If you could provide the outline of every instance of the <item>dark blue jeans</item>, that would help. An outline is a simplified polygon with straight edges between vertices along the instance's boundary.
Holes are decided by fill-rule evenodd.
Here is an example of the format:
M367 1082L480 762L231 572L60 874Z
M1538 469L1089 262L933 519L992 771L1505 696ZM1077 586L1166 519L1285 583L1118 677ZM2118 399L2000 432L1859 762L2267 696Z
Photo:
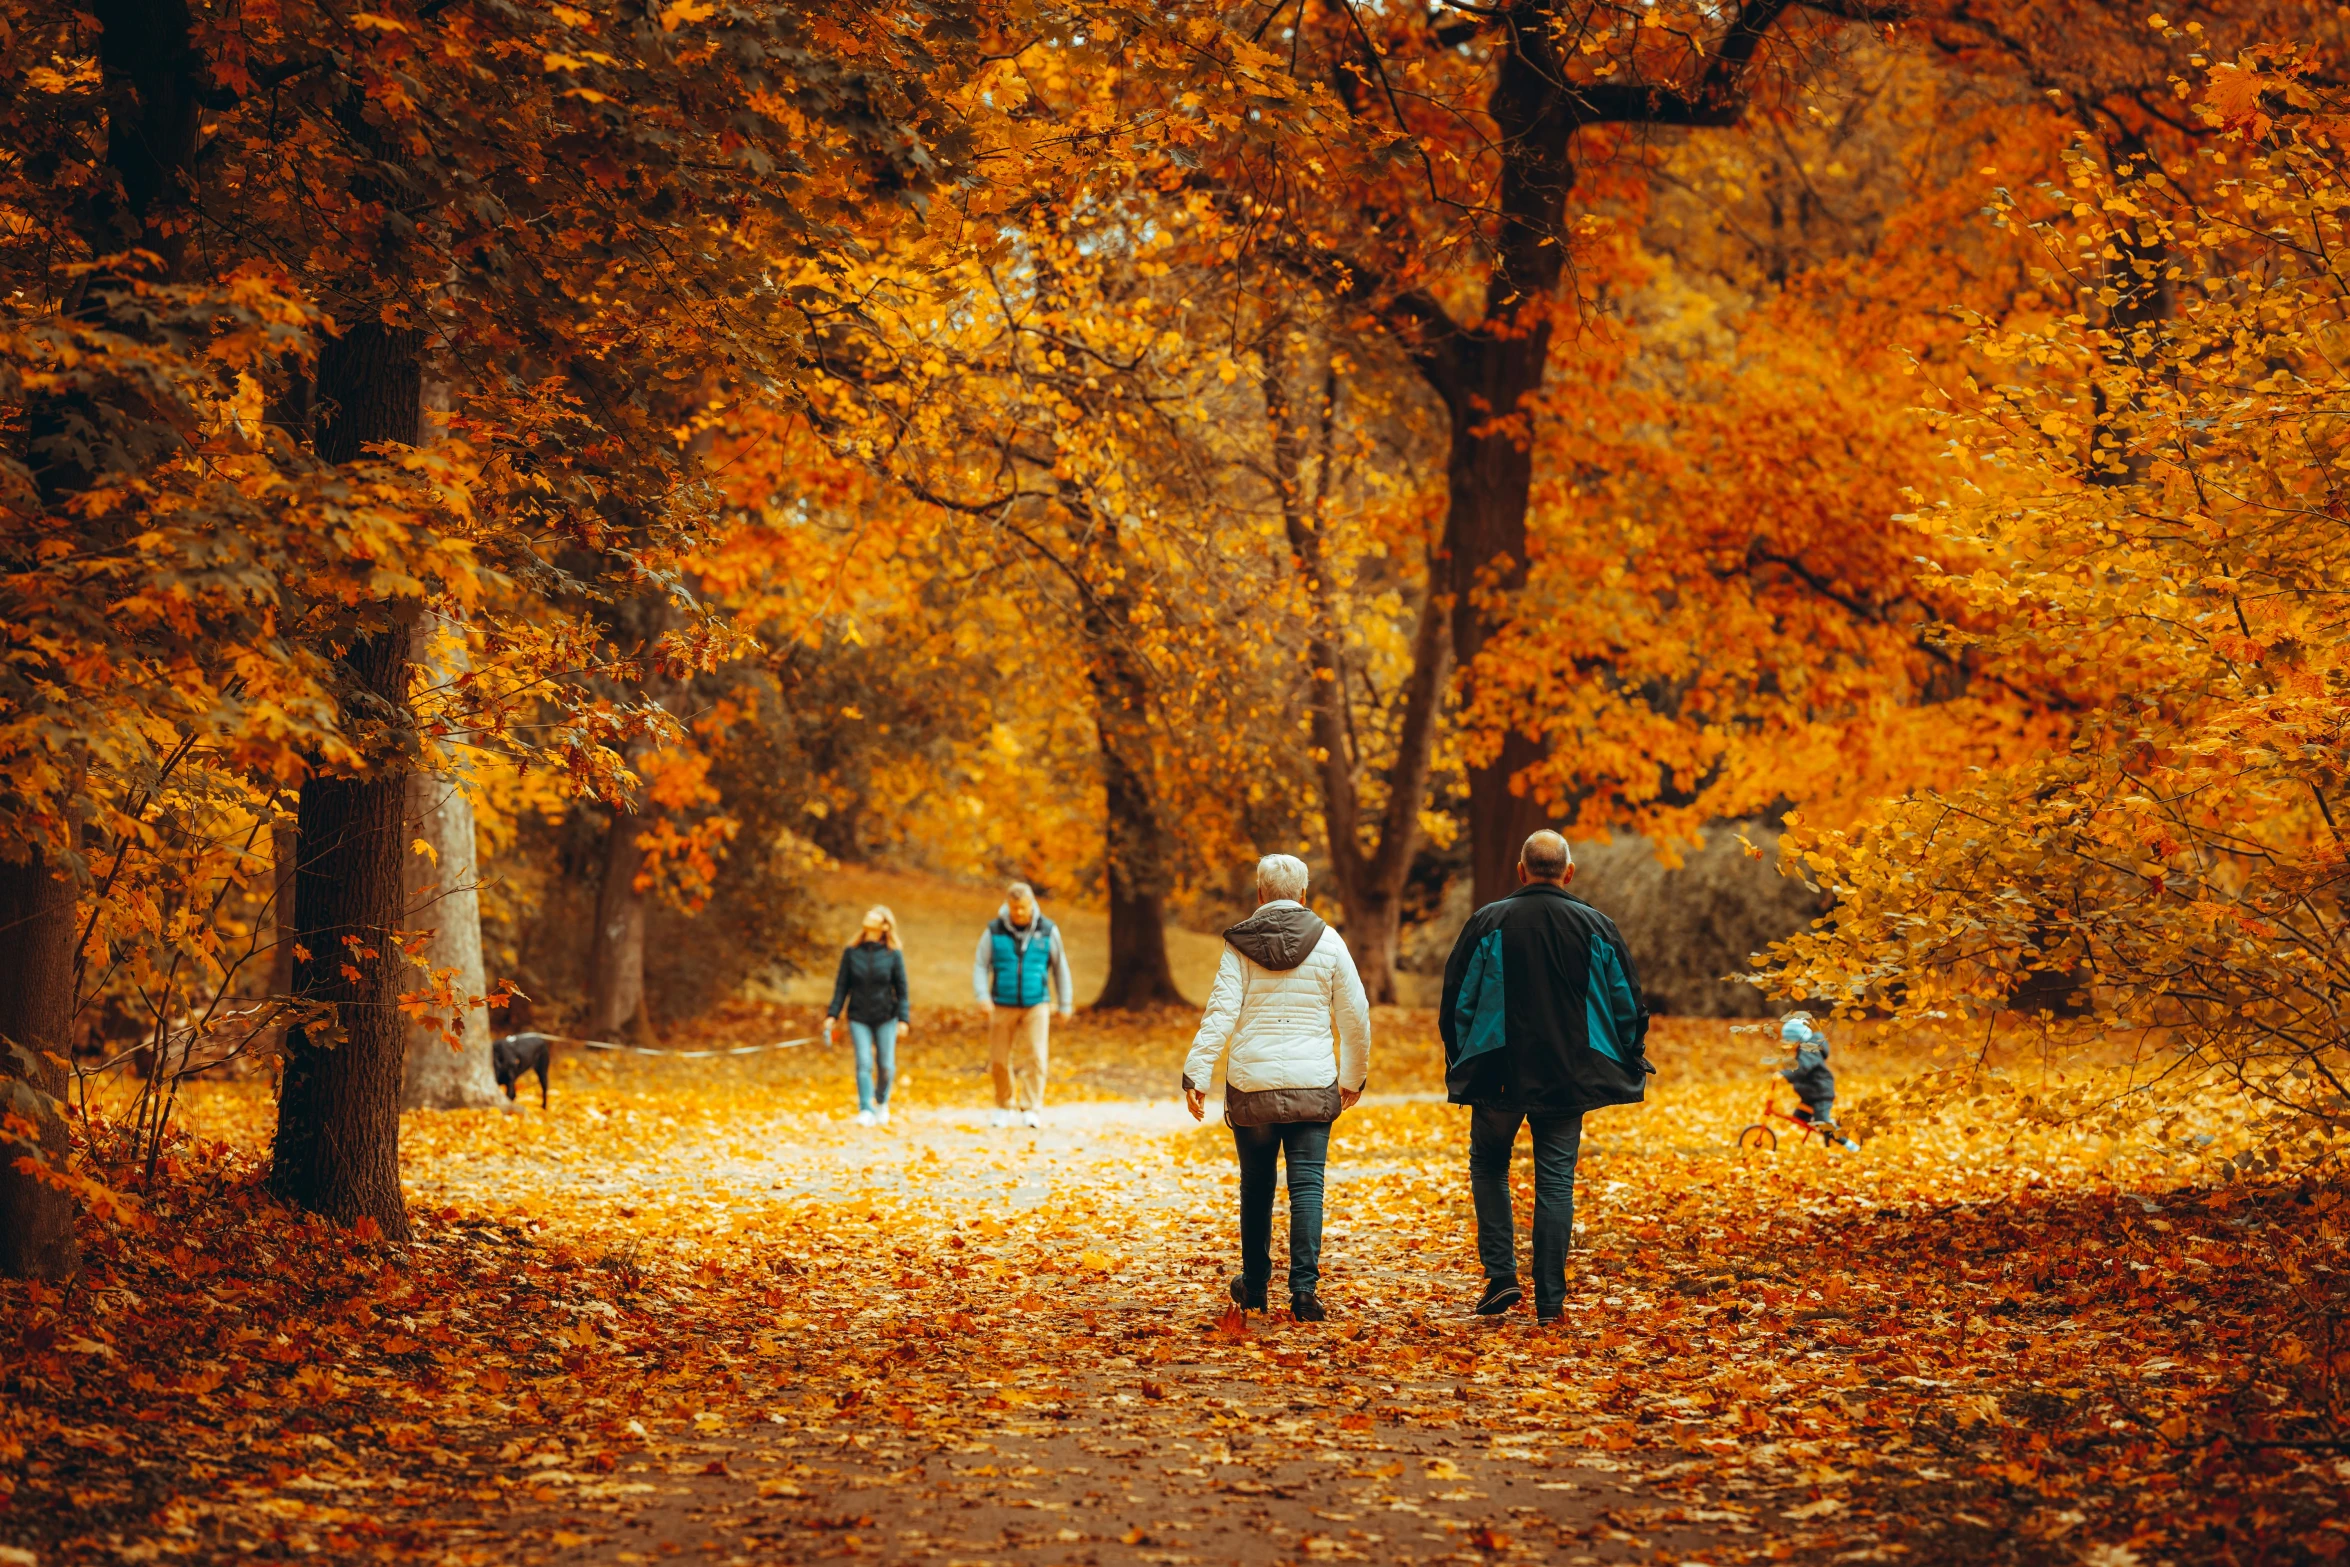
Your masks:
M1535 1198L1532 1225L1533 1283L1538 1314L1562 1310L1565 1297L1565 1261L1572 1242L1574 1186L1582 1128L1581 1115L1533 1115L1480 1107L1473 1109L1470 1125L1470 1178L1477 1224L1480 1262L1488 1280L1516 1280L1514 1216L1508 1176L1520 1121L1528 1122L1532 1134Z
M1271 1277L1270 1232L1277 1163L1285 1159L1290 1213L1289 1248L1289 1287L1292 1297L1314 1295L1318 1286L1326 1160L1330 1133L1329 1123L1286 1123L1256 1127L1232 1127L1240 1170L1241 1235L1244 1283L1251 1291L1265 1289Z

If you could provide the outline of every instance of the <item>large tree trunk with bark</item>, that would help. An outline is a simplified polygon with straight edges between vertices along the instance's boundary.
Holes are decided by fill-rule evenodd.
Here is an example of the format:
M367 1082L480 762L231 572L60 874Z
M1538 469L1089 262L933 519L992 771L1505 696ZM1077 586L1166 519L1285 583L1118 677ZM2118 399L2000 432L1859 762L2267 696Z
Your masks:
M655 1043L655 1031L646 1005L644 951L647 917L647 894L635 885L645 866L646 854L637 841L646 828L643 816L616 808L606 836L588 964L590 994L587 1028L592 1038Z
M1526 516L1531 488L1530 412L1498 422L1480 406L1523 410L1524 401L1540 384L1540 360L1526 364L1527 342L1481 343L1466 358L1482 370L1475 391L1452 406L1447 537L1451 546L1452 642L1454 664L1461 670L1464 707L1477 702L1475 659L1511 614L1508 602L1526 584ZM1525 837L1549 823L1549 815L1521 776L1545 757L1544 744L1513 723L1502 730L1497 754L1467 768L1474 896L1480 907L1515 889L1514 867Z
M1105 736L1103 762L1107 800L1109 927L1108 975L1094 1005L1103 1010L1126 1010L1189 1005L1174 981L1166 945L1165 897L1168 883L1162 821L1147 782Z
M64 1064L75 997L74 954L76 904L72 884L51 871L46 857L35 851L19 861L0 858L0 1118L0 1213L0 1277L56 1280L72 1276L79 1262L74 1224L79 1208L69 1194L30 1165L63 1174L70 1158L70 1138L60 1107L66 1085Z
M1147 717L1148 683L1113 619L1114 601L1089 607L1083 622L1089 648L1088 678L1094 696L1106 798L1106 856L1109 899L1109 969L1095 1007L1114 1011L1189 1005L1174 982L1165 941L1165 900L1172 883L1166 853L1166 828L1150 775L1151 743Z
M342 723L366 754L365 771L349 776L314 776L302 786L297 814L296 926L302 951L296 955L293 994L332 1010L288 1031L270 1186L280 1197L343 1223L371 1218L389 1237L408 1235L398 1167L399 1106L407 1043L399 1001L408 965L396 939L404 907L402 869L408 786L405 766L413 637L407 625L392 625L357 637L340 655ZM318 363L318 456L335 464L357 460L370 443L417 441L421 402L421 333L365 321L323 346Z
M1448 505L1443 541L1451 606L1452 653L1465 709L1477 704L1477 655L1512 616L1512 600L1527 579L1527 513L1531 491L1533 400L1543 385L1566 248L1565 207L1576 177L1569 150L1578 124L1564 94L1549 43L1535 30L1513 27L1489 102L1503 148L1496 241L1482 322L1464 327L1424 293L1399 296L1387 308L1415 363L1448 409ZM1474 895L1480 906L1513 890L1514 865L1524 837L1548 819L1521 776L1545 756L1542 742L1515 723L1504 726L1495 754L1468 769Z
M457 1041L452 1042L438 1023L408 1022L402 1103L405 1108L457 1109L490 1106L499 1098L491 1061L489 1024L485 1009L467 1003L486 992L477 884L475 819L472 807L458 780L446 774L416 773L409 780L410 829L434 854L406 853L406 928L427 933L416 959L422 970L411 981L421 986L429 974L448 973L460 1007Z

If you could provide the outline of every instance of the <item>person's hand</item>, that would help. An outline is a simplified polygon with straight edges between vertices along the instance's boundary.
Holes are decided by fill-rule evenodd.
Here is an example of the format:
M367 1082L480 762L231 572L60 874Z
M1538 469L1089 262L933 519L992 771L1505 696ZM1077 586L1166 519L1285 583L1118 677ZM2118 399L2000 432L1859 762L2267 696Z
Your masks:
M833 1042L835 1018L827 1015L822 1022L821 1034L824 1046L829 1047Z
M1205 1089L1187 1088L1185 1092L1185 1103L1195 1121L1204 1121L1204 1107L1207 1096Z
M911 1020L899 1020L897 1031L899 1036L903 1037L911 1032Z
M1347 1089L1341 1086L1340 1093L1342 1111L1351 1109L1358 1103L1362 1096L1362 1089Z

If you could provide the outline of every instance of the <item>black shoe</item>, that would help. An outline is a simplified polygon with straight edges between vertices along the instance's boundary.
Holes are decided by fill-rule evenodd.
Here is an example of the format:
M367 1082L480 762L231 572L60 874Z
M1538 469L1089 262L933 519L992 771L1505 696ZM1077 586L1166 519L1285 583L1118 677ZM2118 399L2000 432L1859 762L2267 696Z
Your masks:
M1507 1313L1519 1303L1523 1295L1522 1288L1515 1279L1494 1279L1489 1281L1483 1294L1474 1309L1476 1314L1484 1316L1497 1316Z
M1538 1325L1551 1325L1560 1321L1563 1317L1563 1308L1559 1309L1545 1310L1538 1309L1537 1316Z
M1242 1277L1236 1277L1230 1281L1228 1292L1232 1301L1247 1310L1264 1311L1267 1305L1267 1291L1264 1285L1250 1287Z
M1294 1320L1301 1322L1320 1322L1326 1320L1326 1310L1314 1294L1292 1295L1290 1308Z

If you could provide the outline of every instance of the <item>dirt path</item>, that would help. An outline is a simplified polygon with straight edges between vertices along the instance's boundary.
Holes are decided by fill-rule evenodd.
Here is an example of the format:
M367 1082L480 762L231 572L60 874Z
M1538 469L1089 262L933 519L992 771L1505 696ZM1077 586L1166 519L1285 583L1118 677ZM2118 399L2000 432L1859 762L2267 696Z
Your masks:
M1082 1200L1103 1219L1090 1238L1103 1247L1159 1225L1196 1248L1116 1267L1018 1273L1005 1277L1002 1327L927 1301L933 1281L856 1266L813 1270L748 1392L752 1418L635 1419L615 1442L582 1443L560 1431L479 1437L441 1477L467 1505L435 1510L434 1533L463 1560L634 1562L681 1555L734 1563L868 1556L903 1562L1171 1563L1445 1559L1686 1560L1738 1535L1746 1510L1655 1494L1638 1468L1567 1446L1494 1370L1399 1366L1371 1344L1448 1308L1457 1318L1475 1281L1362 1256L1349 1220L1381 1173L1342 1162L1332 1172L1333 1322L1301 1326L1278 1313L1240 1325L1219 1313L1231 1204L1227 1173L1211 1159L1170 1160L1166 1143L1213 1141L1172 1104L1106 1101L1057 1106L1039 1133L993 1131L973 1109L916 1109L888 1130L812 1155L806 1131L695 1149L655 1166L623 1163L577 1179L582 1200L622 1200L633 1213L682 1208L728 1190L821 1205L852 1226L878 1203L954 1215L949 1250L980 1259L986 1237ZM491 1193L541 1179L521 1150L504 1161L472 1161L419 1196L470 1210ZM881 1382L844 1390L831 1350L843 1331L892 1350ZM1522 1320L1491 1326L1460 1320L1458 1332L1521 1344L1537 1331ZM1393 1096L1372 1108L1410 1108L1426 1096ZM1010 1343L1045 1351L999 1356Z
M1564 1320L1468 1317L1477 1281L1459 1109L1440 1103L1427 1016L1381 1013L1374 1094L1333 1136L1321 1325L1225 1317L1237 1187L1228 1132L1191 1123L1165 1096L1188 1020L1087 1018L1055 1034L1055 1101L1035 1133L987 1125L976 1023L942 1013L909 1044L894 1126L857 1128L841 1050L682 1060L565 1056L547 1112L410 1114L401 1131L413 1239L393 1242L274 1207L261 1188L272 1108L259 1083L201 1086L142 1224L88 1232L88 1275L71 1290L0 1294L0 1567L137 1562L761 1563L861 1557L896 1564L1362 1561L1901 1561L1911 1567L2159 1567L2165 1562L2332 1560L2285 1542L2333 1541L2346 1462L2315 1414L2333 1394L2321 1339L2343 1264L2342 1205L2287 1183L2200 1189L2159 1178L2160 1149L2119 1150L2092 1129L2000 1115L1990 1100L1872 1137L1858 1156L1738 1151L1757 1100L1753 1048L1717 1025L1660 1021L1652 1101L1587 1123ZM1880 1085L1913 1046L1840 1048L1856 1095ZM808 1018L733 1018L727 1043L804 1035Z

